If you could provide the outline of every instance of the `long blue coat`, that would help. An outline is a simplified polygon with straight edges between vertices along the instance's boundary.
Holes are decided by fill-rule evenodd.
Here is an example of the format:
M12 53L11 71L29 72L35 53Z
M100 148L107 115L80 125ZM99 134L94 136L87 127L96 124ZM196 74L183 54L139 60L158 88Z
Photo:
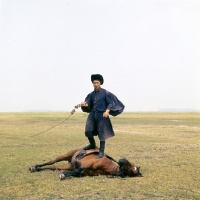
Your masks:
M100 140L100 141L104 141L110 137L114 136L114 133L111 122L109 117L104 119L103 114L108 108L110 111L109 115L116 116L123 112L125 106L118 99L115 95L108 91L102 88L101 87L98 91L94 91L87 95L86 99L85 97L85 102L87 102L88 106L89 107L81 107L83 111L83 112L87 112L89 113L86 124L85 131L85 135L88 137L92 137L97 134Z

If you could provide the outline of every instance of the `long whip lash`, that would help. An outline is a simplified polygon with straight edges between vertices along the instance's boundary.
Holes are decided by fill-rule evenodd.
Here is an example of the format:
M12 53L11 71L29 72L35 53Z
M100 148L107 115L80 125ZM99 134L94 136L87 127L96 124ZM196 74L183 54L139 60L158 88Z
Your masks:
M34 137L38 135L48 131L59 125L63 123L68 119L69 119L69 117L75 113L75 109L79 109L77 108L81 107L81 104L77 104L79 105L76 105L74 109L73 109L69 115L69 116L59 123L55 125L44 131L38 133L31 136L29 137Z

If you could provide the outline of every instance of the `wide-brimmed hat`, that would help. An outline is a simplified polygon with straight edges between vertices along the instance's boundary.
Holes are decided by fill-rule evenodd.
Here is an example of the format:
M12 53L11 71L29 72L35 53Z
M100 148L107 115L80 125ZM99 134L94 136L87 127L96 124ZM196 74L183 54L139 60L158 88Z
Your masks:
M92 75L91 76L91 81L93 82L95 80L99 80L101 84L102 85L104 81L103 76L99 74L94 74Z

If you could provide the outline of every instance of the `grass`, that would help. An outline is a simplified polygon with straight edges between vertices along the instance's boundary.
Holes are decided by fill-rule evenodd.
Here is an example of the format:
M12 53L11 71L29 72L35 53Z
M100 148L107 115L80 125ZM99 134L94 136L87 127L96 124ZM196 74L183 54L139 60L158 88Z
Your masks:
M58 123L68 116L68 113L0 113L0 150L1 154L0 167L0 199L26 199L30 200L45 199L138 199L200 199L200 113L124 113L117 117L111 119L115 132L116 136L106 141L106 153L118 160L119 158L124 157L140 166L144 177L142 178L116 178L110 179L104 176L93 177L73 178L63 181L59 181L58 171L45 171L37 173L29 173L28 166L48 161L53 158L68 151L76 148L83 147L87 144L87 140L84 135L84 128L87 114L83 113L75 113L69 120L57 127L49 131L32 138L29 137Z

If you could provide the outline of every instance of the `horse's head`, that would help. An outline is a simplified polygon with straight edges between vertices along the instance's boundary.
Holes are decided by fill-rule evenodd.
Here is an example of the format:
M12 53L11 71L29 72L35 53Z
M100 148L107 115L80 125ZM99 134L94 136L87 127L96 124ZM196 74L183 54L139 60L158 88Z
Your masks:
M120 166L120 175L123 177L128 176L132 177L134 176L138 176L142 177L142 174L140 172L140 167L138 167L131 163L125 158L121 158L123 159L120 159L118 163Z

